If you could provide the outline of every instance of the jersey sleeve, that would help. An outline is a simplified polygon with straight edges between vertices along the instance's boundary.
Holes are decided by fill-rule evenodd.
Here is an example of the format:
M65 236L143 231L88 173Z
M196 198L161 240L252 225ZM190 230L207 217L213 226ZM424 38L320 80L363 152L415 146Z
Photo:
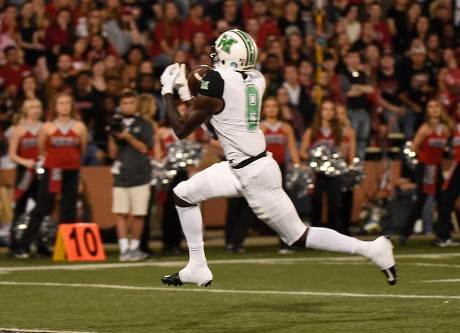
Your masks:
M244 73L247 75L251 77L254 81L260 90L265 91L266 87L266 81L264 75L259 71L254 69L246 72Z
M198 93L204 95L211 97L218 98L222 98L224 89L224 82L221 76L217 71L211 70L206 73L202 79Z

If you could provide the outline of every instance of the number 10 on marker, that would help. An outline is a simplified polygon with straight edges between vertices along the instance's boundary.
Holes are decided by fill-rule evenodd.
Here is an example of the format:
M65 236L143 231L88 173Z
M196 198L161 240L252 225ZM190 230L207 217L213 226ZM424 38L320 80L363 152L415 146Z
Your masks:
M63 224L59 225L55 248L53 258L54 261L60 261L64 260L73 261L102 261L106 259L105 253L97 224L93 223L77 223L73 224Z

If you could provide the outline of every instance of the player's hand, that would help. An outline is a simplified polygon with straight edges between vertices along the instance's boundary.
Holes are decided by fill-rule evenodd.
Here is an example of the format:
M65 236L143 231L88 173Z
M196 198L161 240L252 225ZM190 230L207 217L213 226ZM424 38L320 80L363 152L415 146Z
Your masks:
M188 86L188 81L185 74L185 64L181 64L180 67L180 72L178 76L175 81L175 85L174 87L178 92L181 100L183 101L187 101L192 99L192 96Z
M161 76L160 80L162 86L161 93L163 96L169 93L172 94L174 89L175 82L180 73L180 67L178 63L173 64L166 67L166 68Z
M32 159L27 159L23 162L23 166L27 168L28 169L32 169L35 165L35 161Z

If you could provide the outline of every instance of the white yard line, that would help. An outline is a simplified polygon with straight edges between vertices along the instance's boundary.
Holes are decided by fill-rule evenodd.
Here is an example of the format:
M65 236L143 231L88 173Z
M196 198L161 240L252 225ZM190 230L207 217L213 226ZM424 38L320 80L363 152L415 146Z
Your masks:
M202 292L211 293L234 294L276 295L299 296L341 297L358 298L390 298L413 299L451 299L460 300L460 295L422 295L400 294L372 294L350 293L319 292L301 291L283 291L261 290L229 290L206 288L195 288L183 287L179 288L167 287L148 287L130 286L118 285L96 284L66 283L50 283L26 282L4 281L0 281L0 285L17 286L51 287L89 288L110 289L121 290L144 291L184 292Z
M78 263L61 265L61 264L37 266L5 267L0 267L0 274L17 271L30 271L53 270L88 270L118 268L143 267L180 267L185 265L187 261L155 261L154 260L137 263L90 263L84 264ZM212 265L219 264L292 264L306 262L333 263L346 262L358 264L364 263L368 264L370 262L360 256L346 256L344 257L329 257L307 258L277 258L255 259L230 259L208 260L208 264ZM460 257L460 253L441 253L439 254L425 254L397 255L395 259L446 259ZM431 263L408 263L408 265L416 265L432 267L448 267L455 268L460 267L460 265L439 264Z
M426 267L441 267L446 268L444 267L451 268L460 268L460 265L451 264L453 265L448 264L444 264L428 263L410 263L410 265Z
M428 283L447 283L456 282L460 282L460 279L441 279L439 280L427 280L417 281L415 282Z
M53 330L33 329L29 329L9 328L1 328L0 326L0 331L3 332L12 332L16 333L18 332L25 333L29 332L34 333L96 333L94 332L90 332L70 331L57 331Z

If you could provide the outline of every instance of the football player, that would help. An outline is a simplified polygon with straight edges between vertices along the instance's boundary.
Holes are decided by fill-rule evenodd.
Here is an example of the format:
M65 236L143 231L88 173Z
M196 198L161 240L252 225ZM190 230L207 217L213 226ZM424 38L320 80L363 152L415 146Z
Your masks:
M213 277L206 261L202 231L202 215L197 204L202 201L218 197L244 196L258 217L279 234L283 241L290 246L303 247L361 255L369 259L383 271L390 284L395 284L397 279L397 269L390 240L383 236L369 242L346 236L328 228L306 227L299 217L293 204L283 189L281 173L276 161L266 151L265 137L259 127L262 99L266 85L264 77L255 67L258 53L257 47L253 39L245 32L236 29L223 32L216 41L212 55L213 69L207 72L203 77L196 97L189 102L192 109L182 117L177 110L173 92L177 90L182 99L191 97L184 71L184 66L174 64L167 67L161 77L162 90L170 123L177 136L182 140L202 124L210 124L224 151L226 161L217 163L194 175L189 180L179 183L174 189L176 206L189 250L189 261L185 268L176 273L164 276L161 281L165 284L178 286L187 283L207 286L211 284Z

